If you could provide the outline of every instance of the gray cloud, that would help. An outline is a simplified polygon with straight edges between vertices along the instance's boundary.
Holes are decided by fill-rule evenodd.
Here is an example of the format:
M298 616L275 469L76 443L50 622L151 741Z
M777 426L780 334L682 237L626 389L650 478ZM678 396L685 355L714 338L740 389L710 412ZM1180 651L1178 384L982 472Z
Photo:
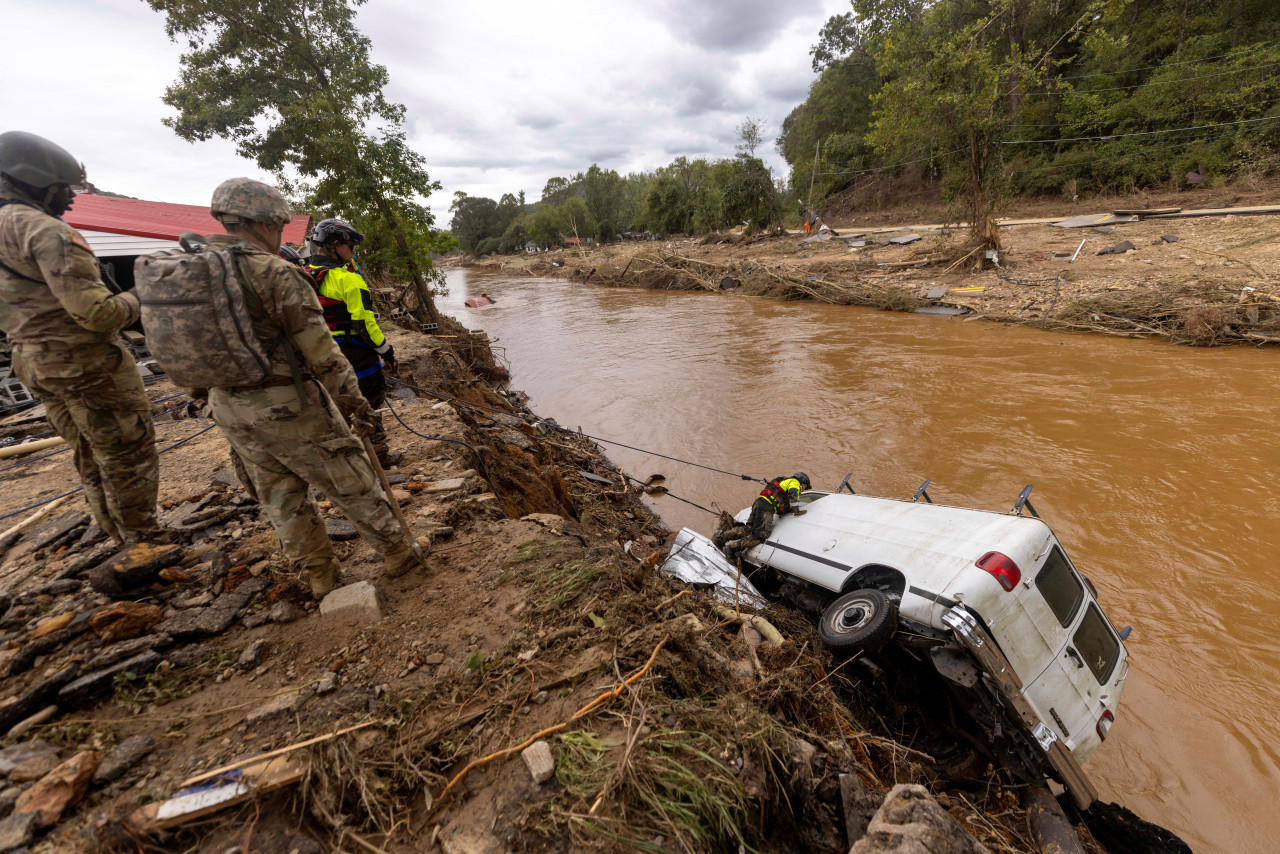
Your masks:
M594 163L624 173L655 169L677 156L732 156L735 126L748 114L765 118L772 137L813 80L807 52L825 18L846 9L848 0L822 0L805 6L768 2L644 0L633 4L600 4L577 0L548 0L540 5L500 0L484 4L425 4L411 0L371 0L359 9L358 26L372 41L375 60L388 67L390 98L407 106L409 139L443 189L428 201L443 222L454 190L493 197L521 190L536 200L548 177L573 175ZM5 109L10 126L46 134L86 161L92 179L104 188L145 198L203 204L213 186L232 174L261 175L224 140L185 144L159 122L170 111L159 100L166 85L177 77L180 50L163 36L163 18L134 0L11 0L5 25L14 32L52 33L72 44L109 43L113 49L50 66L41 39L14 40L0 56L0 70L19 83L6 90ZM786 167L770 147L766 161L778 172Z

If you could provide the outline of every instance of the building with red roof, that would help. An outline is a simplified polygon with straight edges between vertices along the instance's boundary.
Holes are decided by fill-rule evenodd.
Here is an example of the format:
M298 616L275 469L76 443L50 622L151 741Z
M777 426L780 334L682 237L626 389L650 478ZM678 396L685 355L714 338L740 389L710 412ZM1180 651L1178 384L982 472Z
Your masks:
M65 221L80 232L100 259L110 264L121 286L132 286L133 263L137 256L177 248L179 236L186 231L200 234L225 233L223 226L210 215L208 207L141 200L82 193L76 195L72 208L62 216ZM284 230L283 242L298 245L305 241L310 217L297 214Z

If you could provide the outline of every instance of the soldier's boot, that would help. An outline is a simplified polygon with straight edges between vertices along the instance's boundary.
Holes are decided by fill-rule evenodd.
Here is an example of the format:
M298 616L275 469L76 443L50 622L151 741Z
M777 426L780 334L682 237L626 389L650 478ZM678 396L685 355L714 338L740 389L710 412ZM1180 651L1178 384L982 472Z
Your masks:
M371 443L381 466L385 469L398 465L405 455L400 451L390 451L388 441L388 435L383 427L381 415L374 413L374 433L371 438Z
M384 446L380 449L376 449L379 463L385 470L398 465L402 460L405 454L401 451L391 451Z
M407 543L401 542L387 550L384 554L384 563L383 576L393 578L402 576L416 569L427 569L426 563L417 556ZM424 559L429 550L420 539L418 543Z
M336 560L331 558L326 562L310 566L306 568L312 595L316 601L321 600L333 590L337 585L340 572L340 567Z

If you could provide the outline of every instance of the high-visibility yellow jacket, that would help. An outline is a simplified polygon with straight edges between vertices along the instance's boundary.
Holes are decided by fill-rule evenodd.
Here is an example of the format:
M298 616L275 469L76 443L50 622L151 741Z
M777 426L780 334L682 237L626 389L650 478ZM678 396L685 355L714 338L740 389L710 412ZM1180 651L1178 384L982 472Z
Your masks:
M785 513L789 510L791 502L798 498L803 490L801 483L793 477L775 479L768 483L759 495L773 505L778 513Z
M322 262L312 263L305 268L315 282L318 296L324 312L325 319L332 333L339 343L355 343L361 340L376 349L382 348L386 342L385 336L378 326L369 289L362 276L347 266L331 266Z

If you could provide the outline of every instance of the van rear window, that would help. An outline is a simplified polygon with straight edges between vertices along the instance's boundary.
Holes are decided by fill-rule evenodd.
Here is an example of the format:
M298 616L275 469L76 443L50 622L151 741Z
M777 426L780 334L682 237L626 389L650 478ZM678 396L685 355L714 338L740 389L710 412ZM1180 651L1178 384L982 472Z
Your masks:
M1064 628L1070 625L1083 598L1083 586L1076 576L1060 547L1055 544L1035 580L1036 587L1047 603L1060 623Z
M1074 646L1101 685L1105 685L1109 679L1118 658L1119 643L1108 626L1105 618L1096 604L1091 603L1074 636Z

